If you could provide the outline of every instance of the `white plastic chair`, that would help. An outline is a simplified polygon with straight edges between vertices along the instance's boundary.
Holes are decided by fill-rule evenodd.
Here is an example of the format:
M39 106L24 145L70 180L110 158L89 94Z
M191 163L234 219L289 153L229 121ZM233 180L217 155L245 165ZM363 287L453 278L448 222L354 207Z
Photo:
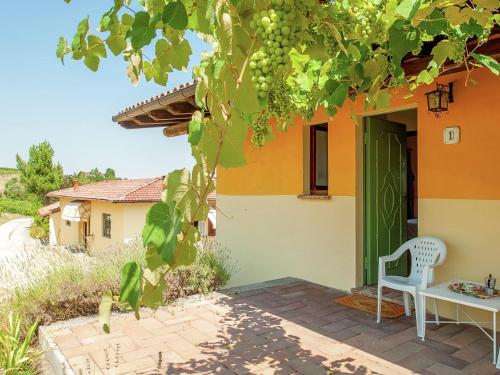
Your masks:
M497 360L496 368L499 370L500 370L500 348L498 353Z
M419 237L410 240L399 247L392 255L379 257L378 288L377 321L379 324L381 319L382 289L384 287L402 291L406 316L411 316L411 308L409 294L413 296L415 303L417 335L422 338L422 333L423 319L425 319L425 313L422 309L422 297L419 296L419 291L425 289L433 283L434 279L434 268L444 263L446 257L447 251L446 245L442 240L431 237ZM411 254L411 271L409 277L393 276L386 276L385 263L399 259L408 249ZM435 306L436 323L439 324L437 300Z

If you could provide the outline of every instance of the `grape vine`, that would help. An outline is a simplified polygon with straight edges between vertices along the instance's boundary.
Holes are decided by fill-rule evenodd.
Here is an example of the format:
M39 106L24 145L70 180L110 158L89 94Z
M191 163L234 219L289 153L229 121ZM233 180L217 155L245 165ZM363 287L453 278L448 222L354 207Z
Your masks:
M168 174L165 201L154 206L149 213L142 237L147 248L147 265L127 264L123 271L122 287L118 299L107 291L100 308L104 323L109 319L109 310L116 300L127 303L137 311L142 304L155 308L165 286L161 274L193 261L199 234L194 222L205 220L208 214L206 197L215 188L212 179L219 165L226 168L239 167L245 163L244 145L250 128L252 142L260 147L269 139L274 128L285 129L299 116L309 120L321 105L332 116L351 99L363 94L367 105L378 108L388 105L391 89L403 85L413 89L422 84L430 84L444 72L462 66L469 71L482 66L499 76L500 63L479 51L499 22L500 0L415 1L411 0L359 0L345 1L323 0L218 0L199 2L188 0L114 0L99 21L98 33L93 33L88 16L82 19L70 44L64 36L59 39L56 54L63 62L66 56L82 61L92 71L98 70L102 60L112 54L124 57L130 81L137 85L141 77L166 86L170 71L187 69L192 59L187 33L195 34L212 45L212 51L203 54L200 64L192 70L197 81L196 102L198 108L189 124L189 138L196 164L192 170L178 170ZM419 55L425 45L430 62L419 72L407 77L401 64L409 54ZM274 119L277 126L269 126Z

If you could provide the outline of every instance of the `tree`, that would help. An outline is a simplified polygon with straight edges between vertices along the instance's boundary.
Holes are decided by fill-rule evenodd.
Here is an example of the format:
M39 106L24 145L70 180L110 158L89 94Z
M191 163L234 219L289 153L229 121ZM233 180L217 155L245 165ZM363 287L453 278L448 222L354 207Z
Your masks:
M62 185L63 181L63 170L61 165L53 161L54 155L54 151L49 142L45 141L37 145L32 145L29 150L29 156L28 161L24 161L20 155L16 155L17 167L21 173L21 183L25 186L26 192L36 195L42 202L46 194L51 191L59 189Z
M111 168L107 168L104 173L104 179L108 180L112 180L117 179L115 170Z
M104 174L97 168L92 168L88 173L86 177L87 177L88 182L85 183L95 182L99 182L104 180L105 178Z
M116 175L115 170L111 168L107 168L103 174L98 168L94 168L88 172L82 171L69 175L64 176L64 180L63 185L64 188L71 187L75 181L83 185L102 181L106 180L110 180L119 179Z
M191 0L115 0L113 6L101 17L98 34L89 34L90 22L88 16L80 22L71 45L61 36L57 48L57 56L62 60L69 54L95 72L108 53L123 56L127 64L127 74L134 85L143 77L165 86L170 71L185 69L190 61L191 47L185 36L191 31L212 44L212 49L192 71L197 80L196 103L199 108L189 124L189 140L196 163L192 171L178 170L168 174L165 202L156 204L148 214L142 240L147 247L147 268L133 262L124 266L119 300L130 304L136 311L141 304L156 307L165 285L162 275L178 266L192 262L199 235L194 222L206 219L208 212L207 196L214 188L212 181L217 167L238 167L245 163L243 145L250 130L254 144L262 147L273 131L286 130L296 116L310 118L320 105L333 117L341 106L363 95L366 106L380 108L388 105L393 88L403 86L414 89L421 84L430 83L445 71L464 65L469 71L477 67L486 67L498 76L500 66L495 60L477 52L499 20L499 0L339 0L219 0L195 2ZM427 66L413 76L406 76L402 66L403 57L421 54L425 41L432 47ZM109 291L103 299L101 312L108 313L113 300ZM275 120L276 126L270 126L270 119ZM107 330L106 313L102 315Z

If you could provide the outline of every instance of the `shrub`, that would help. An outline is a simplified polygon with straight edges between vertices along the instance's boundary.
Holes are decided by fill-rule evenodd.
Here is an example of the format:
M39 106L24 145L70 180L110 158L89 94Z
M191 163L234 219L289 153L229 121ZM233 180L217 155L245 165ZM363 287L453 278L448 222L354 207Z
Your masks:
M15 285L12 289L3 291L9 303L4 303L4 312L0 311L0 316L6 316L10 310L17 312L25 323L24 329L30 324L38 319L43 326L58 321L97 314L101 297L108 288L115 294L119 294L120 273L123 265L131 261L144 262L145 251L140 242L134 242L128 245L117 245L106 250L88 254L70 252L66 250L54 249L33 250L28 257L10 258L7 264L0 264L0 285ZM165 304L180 297L201 293L209 293L225 285L229 279L231 270L228 262L229 256L227 250L222 248L213 240L208 239L201 242L197 258L193 265L179 268L166 276L169 287L164 297Z
M41 203L35 196L29 196L23 200L14 199L5 197L0 199L0 212L10 213L15 214L27 216L35 216L37 209L41 207Z
M6 375L11 374L21 374L25 375L38 374L42 374L39 362L40 353L36 352L31 349L30 344L33 339L38 323L37 321L31 325L23 337L21 327L21 322L18 316L10 312L8 316L6 324L0 328L0 367Z
M26 192L24 186L20 183L19 178L15 177L12 178L6 182L5 187L4 194L7 198L16 199L24 199L26 195Z
M122 245L109 248L92 256L80 253L73 254L68 251L51 250L51 267L45 274L39 264L32 268L23 265L23 269L28 272L31 268L32 273L24 284L12 291L8 307L18 313L25 322L32 322L39 318L40 324L45 325L58 321L97 314L101 297L107 289L111 289L115 293L119 293L119 281L121 266L127 262L135 260L145 252L138 245L126 246ZM43 275L37 275L33 270L36 270ZM15 273L13 277L19 277ZM32 260L36 261L37 257Z
M38 215L34 215L34 221L30 229L30 236L34 238L40 239L44 239L48 238L49 234L49 221L47 217L42 217Z
M165 303L171 302L180 297L196 294L206 294L219 289L226 285L229 280L233 270L230 261L230 255L228 249L223 247L212 238L206 237L200 242L196 260L191 266L177 268L174 272L166 274L168 287L165 297Z

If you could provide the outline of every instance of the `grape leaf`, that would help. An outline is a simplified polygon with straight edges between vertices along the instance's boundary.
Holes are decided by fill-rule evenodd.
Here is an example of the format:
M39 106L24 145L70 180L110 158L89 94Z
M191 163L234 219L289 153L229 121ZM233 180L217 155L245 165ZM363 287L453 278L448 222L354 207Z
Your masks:
M188 266L192 264L196 258L197 249L196 244L200 238L198 229L195 227L186 223L183 230L186 234L184 236L178 244L175 255L175 266Z
M452 43L448 40L441 40L432 50L433 59L437 65L437 67L439 67L443 65L447 59L452 57L454 53L454 48Z
M64 65L64 57L70 50L69 46L68 46L66 38L62 37L60 37L58 42L56 51L56 55L61 61Z
M104 294L101 299L98 310L99 320L103 327L103 332L110 334L110 322L111 310L113 302L113 298L112 291L108 289Z
M199 142L200 141L203 134L204 128L202 122L201 122L197 119L193 118L189 123L188 128L188 140L191 145L196 146Z
M143 47L149 44L156 34L155 28L150 27L150 17L149 13L143 11L135 13L135 18L131 28L127 33L127 36L130 37L132 48L137 51Z
M153 271L146 269L144 271L144 288L141 303L146 306L153 309L157 309L161 305L163 301L163 296L164 292L167 288L167 283L162 277L161 273L157 271Z
M94 72L98 70L100 60L98 56L89 54L90 55L86 55L84 59L84 63L90 70L94 71Z
M116 56L118 55L125 50L127 46L125 38L123 35L116 35L112 34L106 39L106 43L113 54Z
M396 11L396 13L406 19L411 19L415 15L419 8L421 3L421 0L404 0L397 6Z
M144 228L142 234L144 246L154 248L166 264L172 265L174 260L174 253L177 242L177 236L181 229L181 214L174 202L166 203L162 202L156 204L148 211Z
M475 58L477 62L478 62L489 69L492 73L498 76L500 72L500 64L494 59L489 56L488 56L474 52L471 55Z
M407 30L403 30L404 23L400 21L396 21L392 26L389 31L389 44L397 71L402 73L402 69L400 66L403 57L408 53L415 49L419 46L419 33L418 29L411 27Z
M156 248L150 247L146 250L146 263L149 269L151 270L155 270L164 265L165 263L160 256L157 251Z
M105 58L107 57L107 54L105 46L101 39L98 36L94 35L90 35L87 37L88 45L88 49L87 53L99 56Z
M89 29L89 18L87 17L80 21L80 22L77 27L77 30L73 39L71 48L73 49L71 50L79 50L86 47L85 44L85 37Z
M129 262L124 265L121 272L120 296L119 297L120 302L128 302L132 308L136 309L138 306L141 293L142 285L142 271L140 266L135 262Z
M181 1L174 1L167 4L164 9L162 17L163 22L168 25L174 29L179 30L184 30L187 26L188 22L188 18L186 9L184 5Z

